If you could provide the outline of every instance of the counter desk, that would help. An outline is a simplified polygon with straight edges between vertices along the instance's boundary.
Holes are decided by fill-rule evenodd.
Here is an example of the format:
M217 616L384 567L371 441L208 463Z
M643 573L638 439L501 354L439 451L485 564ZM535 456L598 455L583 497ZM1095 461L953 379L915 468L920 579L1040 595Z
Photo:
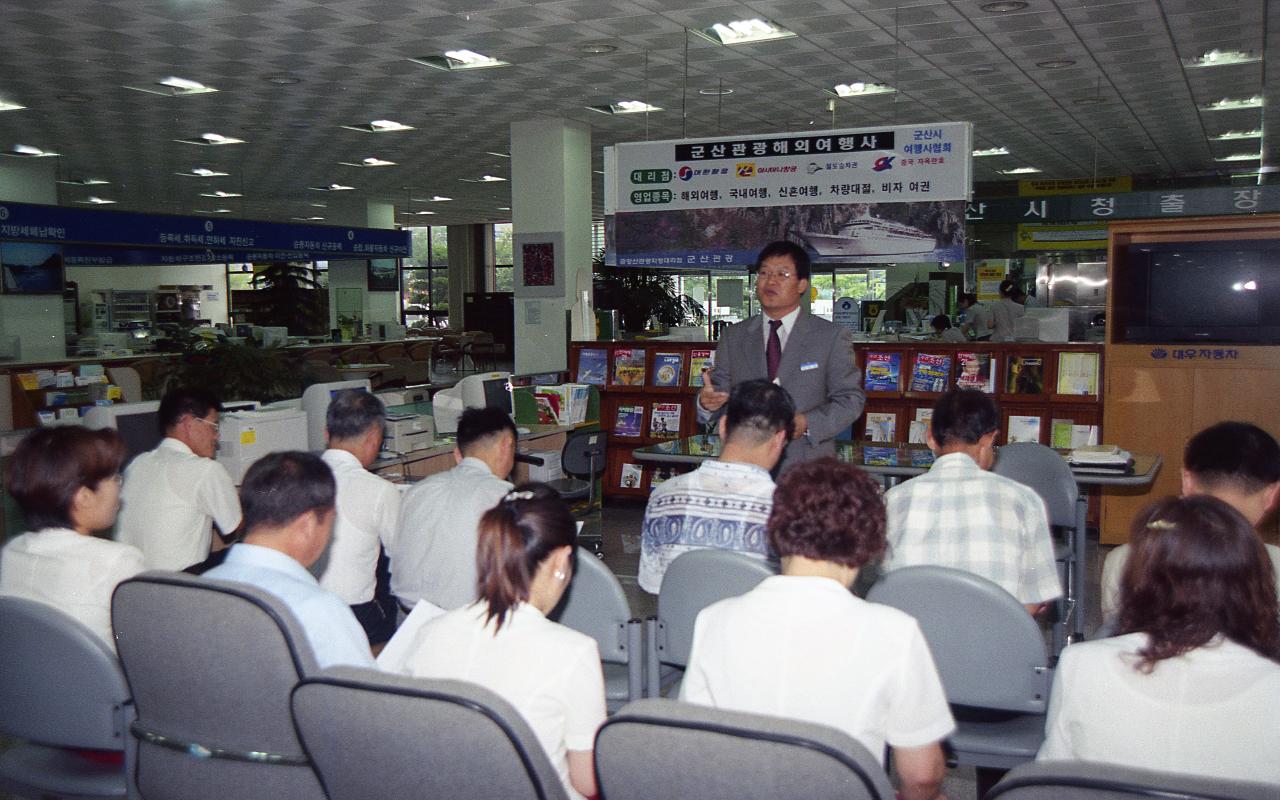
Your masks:
M455 446L454 437L439 437L431 447L409 453L386 458L381 458L370 467L371 471L396 482L415 482L429 476L451 469L456 464L453 453ZM573 426L541 425L520 426L518 437L518 447L523 452L535 450L560 452L565 443L567 433L573 430ZM512 483L517 484L529 480L528 466L517 462L512 474Z

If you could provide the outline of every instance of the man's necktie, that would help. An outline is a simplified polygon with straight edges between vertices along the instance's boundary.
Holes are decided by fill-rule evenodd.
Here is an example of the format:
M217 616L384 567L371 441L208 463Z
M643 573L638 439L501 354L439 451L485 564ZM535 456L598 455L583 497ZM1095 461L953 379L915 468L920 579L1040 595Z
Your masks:
M772 382L776 377L782 354L782 347L779 334L779 330L782 324L782 320L769 320L770 330L766 350L766 359L768 378Z

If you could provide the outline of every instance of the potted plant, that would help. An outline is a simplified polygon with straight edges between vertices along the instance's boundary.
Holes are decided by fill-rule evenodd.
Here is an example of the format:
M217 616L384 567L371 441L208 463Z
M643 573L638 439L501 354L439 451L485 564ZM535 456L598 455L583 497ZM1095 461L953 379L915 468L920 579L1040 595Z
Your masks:
M678 293L676 275L646 269L606 266L601 252L593 261L594 307L604 310L618 310L622 318L624 328L629 331L644 331L653 318L662 326L699 325L704 324L706 312L700 303L687 295Z

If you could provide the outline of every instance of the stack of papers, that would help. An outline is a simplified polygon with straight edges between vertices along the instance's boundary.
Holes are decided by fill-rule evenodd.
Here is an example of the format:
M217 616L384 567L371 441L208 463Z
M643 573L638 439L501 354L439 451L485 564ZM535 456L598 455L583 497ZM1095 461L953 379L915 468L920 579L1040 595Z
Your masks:
M1113 445L1092 445L1074 449L1066 457L1067 462L1075 469L1118 471L1123 471L1129 468L1133 463L1132 454Z

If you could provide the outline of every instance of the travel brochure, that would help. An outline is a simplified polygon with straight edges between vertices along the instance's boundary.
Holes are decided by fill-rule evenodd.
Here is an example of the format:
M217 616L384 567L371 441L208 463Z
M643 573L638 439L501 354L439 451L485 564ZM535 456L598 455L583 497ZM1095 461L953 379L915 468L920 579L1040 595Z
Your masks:
M951 355L918 353L916 356L909 390L915 392L929 392L940 393L946 391L950 374L951 360Z
M1044 393L1043 362L1043 357L1019 356L1010 356L1005 392L1015 394L1040 394Z
M1065 419L1052 419L1050 430L1050 446L1056 449L1073 449L1097 444L1099 434L1098 425L1075 424L1073 420Z
M613 433L617 436L624 437L637 437L641 436L644 413L644 406L640 404L629 404L627 405L619 405L617 408Z
M608 370L608 353L606 349L584 348L578 352L578 363L577 382L603 387L606 383Z
M892 412L867 412L865 416L866 422L866 439L873 442L891 442L895 441L897 413Z
M932 416L932 408L917 408L915 411L915 419L909 422L909 428L908 443L913 444L927 444L927 437Z
M626 489L637 489L641 487L641 483L643 476L643 468L639 465L627 463L622 465L620 481L620 487Z
M989 352L958 352L957 356L958 372L956 382L957 388L964 389L977 390L987 393L995 393L996 360Z
M645 350L641 348L623 348L614 351L614 385L625 386L645 386Z
M863 464L869 466L898 466L898 453L897 448L893 447L875 446L863 446Z
M688 386L701 388L703 384L702 370L714 368L714 351L707 349L692 349L690 353L690 360Z
M1008 429L1006 439L1008 443L1023 442L1039 443L1040 437L1041 417L1032 415L1010 415L1008 419Z
M656 353L654 357L654 370L653 387L675 387L680 385L680 380L683 363L683 355L679 353Z
M654 403L650 419L650 436L654 438L674 439L680 436L680 420L682 407L680 403Z
M866 357L866 365L864 383L864 390L869 391L885 391L896 392L900 390L900 375L901 353L889 353L867 352Z
M1099 353L1068 352L1058 353L1057 395L1098 395Z

